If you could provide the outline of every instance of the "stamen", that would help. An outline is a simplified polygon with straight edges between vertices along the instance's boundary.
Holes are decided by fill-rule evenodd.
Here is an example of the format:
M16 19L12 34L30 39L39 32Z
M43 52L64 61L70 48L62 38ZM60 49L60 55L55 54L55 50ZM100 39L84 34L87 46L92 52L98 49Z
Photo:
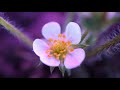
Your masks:
M66 37L63 33L63 38L67 38Z
M58 41L56 40L54 40L54 43Z
M65 44L65 41L62 40L62 43Z
M51 57L53 56L50 54L48 54L49 59Z
M60 53L63 53L65 51L60 51Z
M70 40L69 42L68 40L67 45L70 46L71 44Z
M62 58L64 59L66 56L67 55L63 55Z
M71 42L70 41L66 41L63 39L67 37L63 34L59 34L58 36L58 40L53 40L55 39L49 38L50 43L49 41L50 45L50 47L47 51L46 49L46 55L47 53L48 57L53 57L59 60L64 60L65 56L66 58L67 53L69 53L73 51L75 49L71 47Z
M72 48L70 48L70 52L73 52L75 50Z
M63 52L66 52L66 49L64 49Z
M51 42L54 40L51 38L47 39Z
M46 50L45 54L46 53L48 53L52 50Z
M53 53L53 55L57 56L57 53Z
M60 55L61 54L57 54L58 58Z
M59 60L59 56L55 57Z
M61 38L62 36L62 34L58 34L58 37Z

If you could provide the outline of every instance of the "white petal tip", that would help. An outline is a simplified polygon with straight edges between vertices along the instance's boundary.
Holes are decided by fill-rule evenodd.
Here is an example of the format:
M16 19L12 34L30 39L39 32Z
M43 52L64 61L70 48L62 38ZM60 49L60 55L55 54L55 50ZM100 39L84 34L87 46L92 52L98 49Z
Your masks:
M77 23L73 22L69 22L67 26L66 27L65 35L66 35L67 40L71 41L73 45L74 44L78 44L81 40L81 28L80 27Z
M61 29L60 25L56 22L50 22L46 24L45 24L42 29L42 35L47 39L52 38L56 39L58 35L59 33L60 35Z

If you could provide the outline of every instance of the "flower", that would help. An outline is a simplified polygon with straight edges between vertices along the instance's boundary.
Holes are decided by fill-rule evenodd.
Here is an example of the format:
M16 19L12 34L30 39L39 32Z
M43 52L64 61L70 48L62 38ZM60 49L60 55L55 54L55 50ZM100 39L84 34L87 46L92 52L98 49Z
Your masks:
M76 48L76 49L72 46L79 43L81 39L81 30L78 24L73 22L68 23L67 27L66 25L66 30L65 32L61 34L61 29L60 25L56 22L50 22L46 24L45 24L42 29L42 34L45 38L46 40L39 39L35 39L33 43L33 50L37 56L38 55L40 58L41 62L48 66L52 67L56 67L60 65L62 62L66 68L69 69L75 68L79 66L81 64L85 57L85 51L81 48Z

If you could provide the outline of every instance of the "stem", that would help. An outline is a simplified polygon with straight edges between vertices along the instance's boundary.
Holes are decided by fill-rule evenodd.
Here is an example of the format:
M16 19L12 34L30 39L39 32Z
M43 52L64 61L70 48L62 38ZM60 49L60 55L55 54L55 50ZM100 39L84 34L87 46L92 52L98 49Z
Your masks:
M21 30L19 30L7 21L3 18L1 16L0 19L0 24L6 28L4 29L6 29L12 34L17 37L25 43L31 48L32 48L32 40L25 35L21 32L19 31Z
M88 31L84 31L86 32L82 35L81 41L80 44L88 34Z
M89 53L87 53L87 57L90 57L99 53L105 49L107 49L112 46L114 46L118 43L120 42L120 35L117 36L110 41L98 47L93 50L89 51Z
M65 28L68 23L72 21L75 14L75 12L68 12L66 18L65 23L63 25L63 30L65 30Z

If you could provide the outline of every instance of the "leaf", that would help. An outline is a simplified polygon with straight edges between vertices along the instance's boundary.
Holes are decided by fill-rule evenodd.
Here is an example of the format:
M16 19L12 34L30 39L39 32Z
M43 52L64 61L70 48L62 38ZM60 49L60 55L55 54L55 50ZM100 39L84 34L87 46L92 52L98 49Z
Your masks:
M64 64L60 64L59 69L61 71L63 78L65 73L65 68Z
M56 67L50 67L50 71L51 75L52 73L55 68Z

